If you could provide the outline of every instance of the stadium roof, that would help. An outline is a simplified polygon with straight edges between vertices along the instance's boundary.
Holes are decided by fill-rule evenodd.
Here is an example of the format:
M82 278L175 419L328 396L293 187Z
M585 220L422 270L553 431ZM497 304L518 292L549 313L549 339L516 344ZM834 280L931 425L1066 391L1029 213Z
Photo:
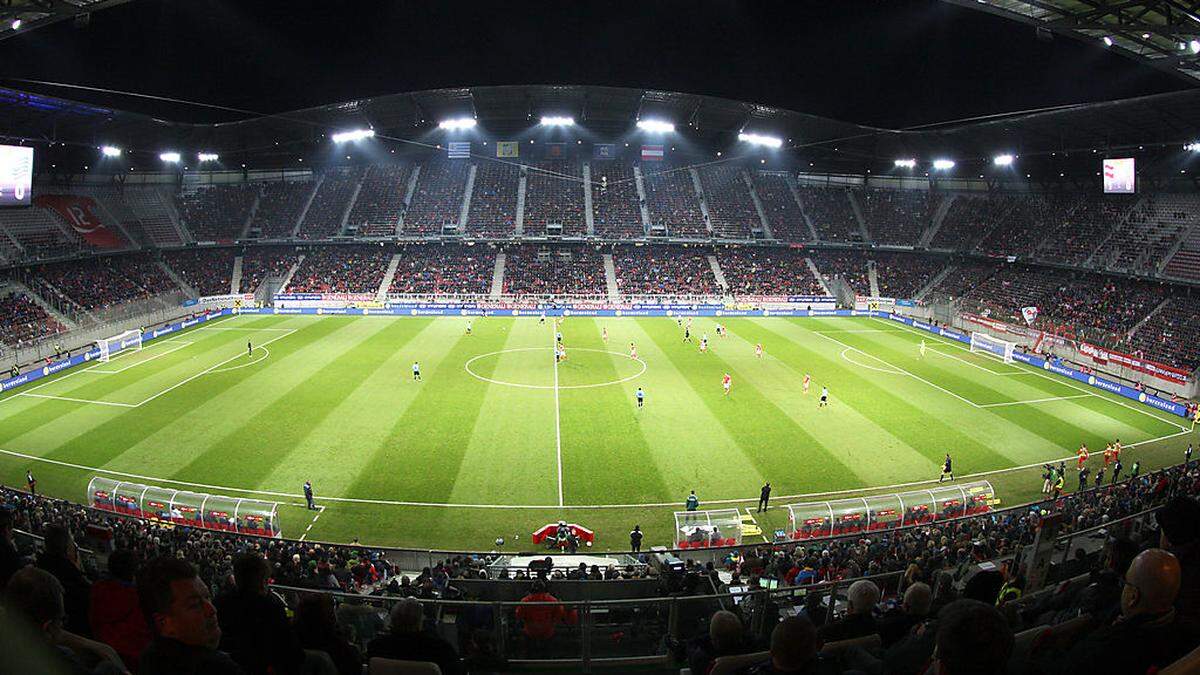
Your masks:
M469 115L478 120L477 138L503 140L532 138L541 115L571 115L579 125L569 138L633 141L637 119L660 118L674 123L679 133L669 140L702 151L732 147L742 130L781 137L794 156L821 162L827 170L853 170L899 157L946 155L959 161L988 160L999 151L1031 156L1143 146L1173 148L1200 139L1200 89L1108 102L1082 104L1003 114L897 130L863 126L779 108L701 95L644 89L591 86L522 85L441 89L354 100L276 115L257 115L244 110L245 119L215 124L181 123L74 101L0 88L0 131L6 138L87 148L113 143L131 152L158 153L165 149L217 151L225 159L253 160L258 167L271 166L273 158L307 152L325 140L323 136L348 128L371 127L379 138L439 143L448 137L436 129L438 120Z
M0 40L4 40L25 31L70 19L76 21L77 25L86 25L92 12L124 4L130 0L3 0L0 4Z
M953 4L986 12L1034 25L1040 31L1062 35L1085 41L1104 42L1110 49L1158 69L1178 75L1194 84L1200 82L1200 41L1200 11L1200 4L1190 0L945 0Z

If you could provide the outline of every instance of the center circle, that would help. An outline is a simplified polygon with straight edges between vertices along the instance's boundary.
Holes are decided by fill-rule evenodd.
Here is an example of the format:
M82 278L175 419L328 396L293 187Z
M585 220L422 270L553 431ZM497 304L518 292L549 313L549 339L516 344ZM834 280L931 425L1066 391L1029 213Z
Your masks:
M618 385L640 377L647 369L646 363L640 359L620 352L601 349L575 347L567 349L567 360L556 365L553 357L554 347L526 347L501 350L478 355L468 360L464 365L465 370L475 378L489 383L528 389L582 389ZM542 384L519 382L486 376L478 372L471 366L489 358L500 358L505 354L541 352L535 357L539 361L531 371L541 370L550 373L546 379L554 377L551 369L558 369L559 383ZM627 370L637 370L626 376L599 382L578 383L573 381L578 369L582 368L585 372L589 361L595 358L592 354L609 355L619 357L618 363L628 362ZM577 353L584 353L589 356L577 357Z

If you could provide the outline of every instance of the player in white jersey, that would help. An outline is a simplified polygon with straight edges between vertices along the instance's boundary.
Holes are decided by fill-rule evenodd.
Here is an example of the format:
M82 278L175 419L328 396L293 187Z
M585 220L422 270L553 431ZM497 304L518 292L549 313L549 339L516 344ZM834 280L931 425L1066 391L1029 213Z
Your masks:
M763 355L763 347L761 343L757 343L755 346L755 356L761 359Z
M606 344L608 343L609 339L609 337L608 332L606 327L602 327L602 341Z
M821 395L819 401L819 407L824 407L828 406L828 397L829 393L827 387L823 386L821 391Z
M725 327L721 324L717 324L716 328L716 332L719 337L725 337Z
M704 334L701 339L700 346L700 352L704 354L707 350L707 336L708 335Z
M472 333L472 321L468 320L466 326L466 335L470 336Z
M927 347L924 339L922 339L919 346L920 357L923 358L925 357Z
M414 361L412 365L413 381L422 381L420 370L419 362Z

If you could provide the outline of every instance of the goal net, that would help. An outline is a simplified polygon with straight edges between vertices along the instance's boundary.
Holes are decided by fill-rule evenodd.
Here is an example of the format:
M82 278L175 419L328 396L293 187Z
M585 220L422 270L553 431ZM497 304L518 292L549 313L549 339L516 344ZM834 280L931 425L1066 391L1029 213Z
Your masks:
M113 354L128 350L140 351L142 347L142 331L134 329L113 337L98 340L96 344L100 351L98 360L102 362L109 362Z
M1013 352L1015 345L1014 343L1005 341L980 332L972 332L971 336L970 349L971 353L986 353L1000 358L1006 363L1013 363Z

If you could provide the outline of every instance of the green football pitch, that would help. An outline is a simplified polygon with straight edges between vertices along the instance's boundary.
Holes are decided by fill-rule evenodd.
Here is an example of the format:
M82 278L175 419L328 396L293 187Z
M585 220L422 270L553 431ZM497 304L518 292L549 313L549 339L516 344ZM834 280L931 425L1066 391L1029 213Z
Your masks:
M85 502L87 482L96 474L159 486L278 501L284 536L428 548L488 550L498 536L519 548L537 527L562 518L596 530L598 549L624 549L630 527L640 523L652 545L671 542L675 512L694 488L703 507L747 510L766 535L787 525L784 508L752 514L763 481L773 484L773 505L883 491L937 479L944 453L952 453L958 478L987 473L1004 505L1036 499L1040 490L1040 462L1070 457L1082 441L1095 451L1118 437L1129 449L1124 465L1140 460L1143 471L1182 460L1182 448L1195 439L1177 418L1022 364L1012 364L887 320L864 318L741 318L724 320L729 336L716 336L717 319L697 318L688 344L675 318L566 318L559 328L534 318L476 318L468 335L468 318L420 318L242 316L221 319L14 391L0 399L0 480L19 486L30 468L47 494ZM304 509L301 485L311 479L322 511ZM555 364L555 329L562 331L568 358ZM829 388L831 405L817 407L822 386ZM711 349L702 354L695 343L706 333ZM638 386L647 393L644 409L634 403ZM419 361L424 380L413 381L412 362ZM723 374L733 376L730 394L722 393ZM800 384L806 373L813 379L807 395Z

